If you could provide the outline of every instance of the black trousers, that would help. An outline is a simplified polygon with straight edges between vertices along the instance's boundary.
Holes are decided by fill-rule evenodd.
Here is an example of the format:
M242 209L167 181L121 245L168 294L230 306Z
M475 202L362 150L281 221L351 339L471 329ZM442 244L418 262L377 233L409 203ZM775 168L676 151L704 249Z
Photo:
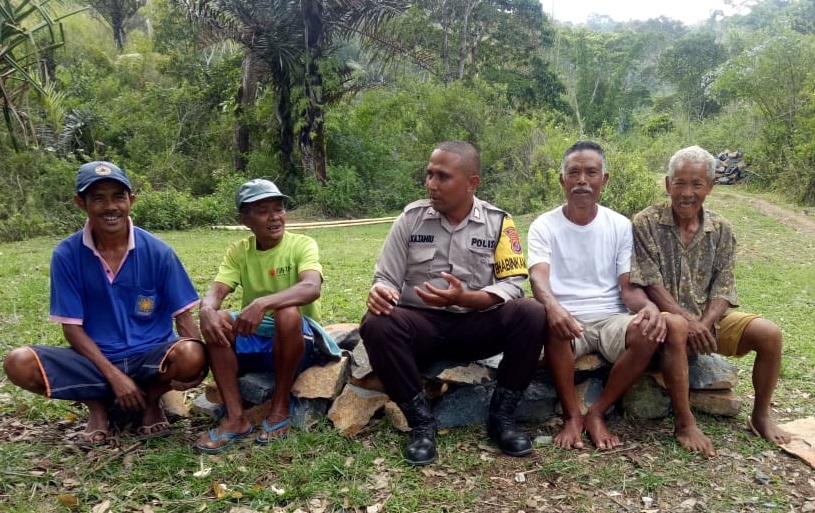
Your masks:
M377 374L391 399L398 403L409 401L422 390L421 368L437 360L472 361L486 358L503 352L503 358L498 369L497 382L509 390L524 390L529 384L538 365L538 360L546 335L546 314L543 305L532 299L516 299L489 310L463 313L400 307L396 307L390 315L375 316L369 313L364 316L359 330L373 369Z

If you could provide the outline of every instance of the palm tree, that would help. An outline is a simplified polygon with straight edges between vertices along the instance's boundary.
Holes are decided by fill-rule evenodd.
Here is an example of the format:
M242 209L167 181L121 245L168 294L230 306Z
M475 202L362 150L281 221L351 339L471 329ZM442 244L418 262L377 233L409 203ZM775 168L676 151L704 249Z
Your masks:
M47 7L48 0L0 0L0 106L13 148L16 152L19 148L15 133L18 129L26 146L30 144L35 132L31 116L23 108L32 89L42 95L46 94L43 86L49 79L43 63L43 55L64 44L64 36L60 20L79 11L74 11L61 17L55 17Z
M292 174L294 170L295 119L299 117L298 141L303 169L324 184L327 178L323 116L324 101L322 59L335 53L337 42L352 35L363 38L370 37L386 20L407 8L409 3L401 0L175 0L192 20L207 28L210 35L239 42L245 49L246 53L239 104L246 105L254 100L253 83L257 83L257 67L253 63L262 63L276 94L276 113L280 129L281 158L284 171ZM298 111L294 112L293 93L298 86L303 88L305 100ZM236 140L240 151L247 149L245 133L236 128Z
M118 51L122 52L125 42L125 25L130 19L134 17L142 4L142 0L88 0L88 2L98 14L108 22L112 29L115 44Z

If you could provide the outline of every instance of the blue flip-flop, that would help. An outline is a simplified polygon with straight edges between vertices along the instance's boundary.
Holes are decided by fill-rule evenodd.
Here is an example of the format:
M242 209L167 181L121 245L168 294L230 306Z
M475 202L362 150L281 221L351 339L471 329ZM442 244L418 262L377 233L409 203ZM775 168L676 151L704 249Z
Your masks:
M291 421L291 416L293 413L294 407L294 403L290 401L290 409L289 407L290 416L287 418L271 426L264 417L261 427L262 432L266 434L267 438L260 438L261 433L260 429L256 437L256 443L260 445L268 445L272 439L268 435L273 432L290 425ZM286 435L278 437L274 437L274 439L283 439Z
M222 440L227 440L223 444L211 447L196 442L195 447L199 451L210 454L214 454L219 452L233 444L236 440L244 438L253 432L255 426L251 424L245 432L225 432L218 434L216 428L212 428L208 431L209 441L214 442L218 442Z

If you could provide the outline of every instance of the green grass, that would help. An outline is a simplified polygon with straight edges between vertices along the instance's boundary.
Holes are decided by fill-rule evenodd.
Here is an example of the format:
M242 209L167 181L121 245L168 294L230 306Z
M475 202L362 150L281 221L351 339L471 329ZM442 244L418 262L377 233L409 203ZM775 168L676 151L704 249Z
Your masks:
M736 419L698 415L700 426L712 437L721 455L708 461L684 451L674 442L672 418L648 422L614 418L611 425L631 444L619 452L567 451L540 444L532 458L506 458L485 443L481 426L449 430L440 435L438 463L420 470L405 466L399 455L404 436L382 421L352 439L337 436L327 421L307 431L295 430L285 442L260 448L246 441L219 456L200 456L190 447L196 435L210 425L207 418L194 418L177 423L172 437L141 443L124 437L120 447L84 452L62 441L65 432L84 422L84 408L64 402L48 401L20 390L0 378L0 511L87 511L108 500L112 511L131 511L220 512L239 506L257 511L363 511L378 504L386 512L550 511L637 511L646 509L641 497L651 497L651 508L673 512L685 501L694 501L699 511L791 511L812 493L807 481L808 468L746 432L743 426L752 398L750 379L752 356L733 361L741 371L737 393L749 400ZM713 195L710 205L733 221L739 242L737 278L742 309L774 319L784 331L785 357L775 400L775 418L782 422L815 414L812 378L815 346L815 240L787 228L732 197ZM57 236L0 245L0 353L30 343L63 344L60 328L48 320L48 264ZM373 225L354 228L315 229L305 232L317 239L324 268L323 315L325 324L360 321L376 258L389 226ZM201 294L206 290L227 245L246 232L200 230L158 233L176 249ZM756 468L771 476L770 484L759 486L754 480ZM552 435L554 427L532 424L530 433ZM524 239L533 215L516 219ZM217 499L212 483L224 484L229 490ZM212 469L206 477L194 477L202 467ZM63 505L72 498L78 502L74 508ZM523 484L516 481L518 472L526 476Z

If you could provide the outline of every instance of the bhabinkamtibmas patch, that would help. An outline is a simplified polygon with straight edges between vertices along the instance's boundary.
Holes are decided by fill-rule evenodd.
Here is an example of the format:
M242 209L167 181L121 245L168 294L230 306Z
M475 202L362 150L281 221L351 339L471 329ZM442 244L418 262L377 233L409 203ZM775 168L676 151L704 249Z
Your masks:
M513 219L509 216L505 216L502 223L501 234L494 254L495 258L494 273L496 279L501 279L513 276L528 276L520 238Z

